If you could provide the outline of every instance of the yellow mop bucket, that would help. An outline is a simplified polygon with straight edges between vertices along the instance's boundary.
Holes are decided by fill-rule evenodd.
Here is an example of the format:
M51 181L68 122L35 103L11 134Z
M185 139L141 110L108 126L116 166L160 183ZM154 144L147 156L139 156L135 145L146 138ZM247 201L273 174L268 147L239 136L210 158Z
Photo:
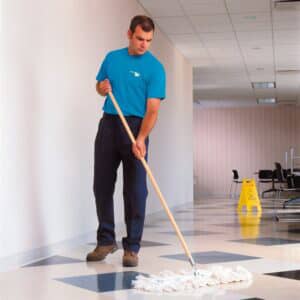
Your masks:
M238 211L242 211L243 207L246 206L247 213L248 212L252 212L253 207L256 207L257 211L260 212L262 211L260 200L258 196L258 194L255 181L254 179L243 179L242 182L241 192L237 209Z

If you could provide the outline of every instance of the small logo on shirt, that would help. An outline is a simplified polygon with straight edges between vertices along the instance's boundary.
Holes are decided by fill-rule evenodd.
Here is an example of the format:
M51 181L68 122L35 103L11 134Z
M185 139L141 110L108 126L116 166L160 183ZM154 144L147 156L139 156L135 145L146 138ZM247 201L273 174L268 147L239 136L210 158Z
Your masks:
M139 73L135 71L130 71L131 74L135 77L140 77L140 73Z

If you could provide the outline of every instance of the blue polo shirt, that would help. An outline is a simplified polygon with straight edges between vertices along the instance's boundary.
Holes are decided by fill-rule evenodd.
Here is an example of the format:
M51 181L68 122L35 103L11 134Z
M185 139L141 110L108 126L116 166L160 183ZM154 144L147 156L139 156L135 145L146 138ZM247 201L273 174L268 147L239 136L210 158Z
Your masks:
M133 116L144 117L146 110L147 98L158 98L162 100L165 98L166 80L165 71L163 65L148 51L142 55L130 55L128 52L128 48L124 48L112 51L107 54L96 77L97 82L108 78L112 87L112 91L122 111L125 116ZM103 111L110 114L117 114L117 113L109 96L107 96L103 107Z

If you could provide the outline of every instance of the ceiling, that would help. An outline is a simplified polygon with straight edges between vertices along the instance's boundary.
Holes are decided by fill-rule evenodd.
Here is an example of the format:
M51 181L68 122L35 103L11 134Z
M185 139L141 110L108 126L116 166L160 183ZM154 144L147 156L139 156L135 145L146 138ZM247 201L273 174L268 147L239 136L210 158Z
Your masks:
M300 2L274 8L274 0L138 0L161 29L181 52L193 64L194 82L194 101L204 106L226 106L257 105L257 98L267 98L276 97L279 103L288 104L298 101L300 105ZM250 82L265 82L276 81L276 89L253 89Z

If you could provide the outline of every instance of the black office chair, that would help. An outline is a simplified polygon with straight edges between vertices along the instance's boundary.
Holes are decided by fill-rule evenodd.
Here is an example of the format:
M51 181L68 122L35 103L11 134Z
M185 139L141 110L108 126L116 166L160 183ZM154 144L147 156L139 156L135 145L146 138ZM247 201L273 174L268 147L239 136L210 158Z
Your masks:
M277 191L275 187L275 178L274 180L275 175L273 170L259 170L258 173L258 189L263 199L265 193L274 192L276 192ZM269 189L262 192L261 194L260 190L261 191L260 185L263 183L272 183L272 187Z
M294 192L300 192L300 176L295 176L297 175L290 174L288 177L288 190ZM297 197L293 197L287 200L283 203L283 208L285 208L289 205L293 206L294 205L299 206L300 204L300 198L299 196Z
M239 175L237 170L235 169L232 170L233 176L230 188L230 198L232 198L232 195L234 200L236 197L236 192L238 184L241 184L242 182L243 181L239 180ZM233 196L232 193L232 188L235 183L234 190Z
M297 186L298 181L297 176L295 176L286 170L284 170L279 162L275 162L276 179L279 184L279 186L277 189L277 199L280 199L281 193L284 192L300 192L300 182ZM291 202L294 198L291 199L286 201L285 201L283 205L284 209L287 204L291 203Z
M287 183L287 172L284 171L286 170L284 170L279 162L278 162L273 163L275 164L275 171L277 182L281 184Z

